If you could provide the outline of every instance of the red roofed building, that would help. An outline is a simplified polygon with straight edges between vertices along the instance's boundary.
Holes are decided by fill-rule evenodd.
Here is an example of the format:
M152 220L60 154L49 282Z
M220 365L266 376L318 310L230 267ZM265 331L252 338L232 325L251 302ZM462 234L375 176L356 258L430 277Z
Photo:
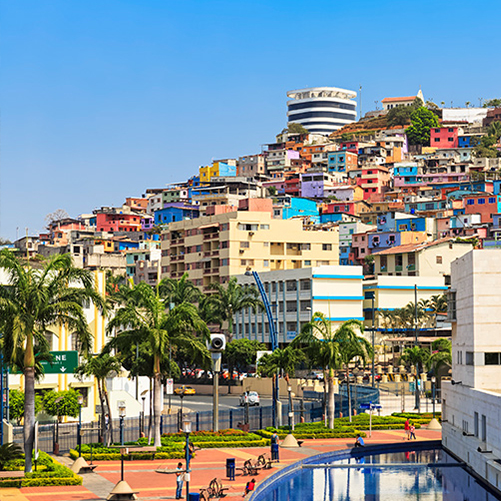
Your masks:
M420 88L418 94L414 96L401 97L385 98L381 101L383 106L383 109L387 111L398 106L408 106L412 105L415 99L417 98L421 99L423 103L425 102L423 94Z

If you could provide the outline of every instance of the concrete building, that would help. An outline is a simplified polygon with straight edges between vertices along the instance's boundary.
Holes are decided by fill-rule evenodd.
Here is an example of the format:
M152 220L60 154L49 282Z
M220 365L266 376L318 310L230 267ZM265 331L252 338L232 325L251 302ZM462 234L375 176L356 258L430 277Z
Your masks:
M414 243L396 246L386 250L372 254L374 257L374 275L419 276L441 276L450 277L450 266L453 261L473 249L473 243L452 238L444 238L430 242Z
M421 88L415 96L386 98L382 99L382 103L384 111L389 111L389 110L398 106L409 106L413 104L415 99L418 98L424 103L424 97Z
M293 123L298 123L304 126L310 133L328 135L349 123L353 123L357 120L356 101L357 92L333 87L316 87L291 91L287 92L287 96L292 99L287 103L288 109L288 124Z
M373 279L365 280L363 284L364 296L363 308L366 325L368 328L372 323L372 301L366 293L370 292L374 293L374 301L375 323L376 328L380 327L378 321L378 312L389 311L404 307L410 302L415 302L415 286L417 286L418 301L428 299L433 296L445 293L448 289L443 276L417 276L413 277L397 276L387 276L379 275Z
M499 415L501 407L501 345L496 331L501 324L501 258L501 250L475 250L466 254L452 263L451 270L452 287L448 303L449 318L452 322L452 381L442 381L442 441L444 448L458 457L501 493L501 421Z
M357 220L344 222L339 222L339 261L340 265L349 265L353 263L350 260L350 255L352 252L352 243L353 235L361 233L365 231L374 230L375 226L365 224Z
M293 340L315 312L320 312L330 319L334 329L344 321L354 319L363 320L362 309L362 283L363 275L361 266L321 266L292 270L272 271L259 274L272 307L272 312L275 316L279 342L285 344ZM234 317L234 338L245 338L270 343L268 319L264 311L253 312L250 310L237 313ZM239 275L237 278L240 284L255 284L253 276Z
M250 199L248 209L221 213L214 209L214 215L203 216L198 219L171 223L162 234L162 277L180 278L186 271L193 283L207 292L209 284L215 282L226 283L231 276L243 274L249 266L257 271L296 269L306 267L338 264L338 232L336 227L329 231L308 231L304 229L301 219L273 219L270 199Z
M441 149L458 148L458 140L459 134L462 134L463 130L456 127L440 127L430 129L430 146Z
M239 157L236 175L246 177L252 177L260 175L264 175L266 171L266 160L264 154L254 154L256 155L251 155Z

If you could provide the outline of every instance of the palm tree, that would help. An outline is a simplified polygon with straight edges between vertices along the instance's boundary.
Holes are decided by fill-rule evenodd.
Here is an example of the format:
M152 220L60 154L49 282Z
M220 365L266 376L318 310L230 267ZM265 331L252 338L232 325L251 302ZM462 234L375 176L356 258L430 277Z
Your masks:
M164 298L168 301L168 305L173 304L177 306L184 302L191 303L198 303L201 296L201 292L189 279L188 273L184 273L182 277L178 280L169 278L165 278L161 280L158 286L160 296Z
M334 340L338 343L339 361L344 368L346 374L347 388L347 395L349 407L349 415L350 423L352 420L351 399L349 377L349 364L355 360L361 360L364 365L369 358L372 357L373 352L371 344L363 337L358 335L365 330L362 322L355 320L351 320L343 323L334 333Z
M228 338L227 341L231 343L233 331L233 317L235 313L247 308L251 308L255 313L258 308L263 308L263 303L259 298L259 294L256 288L252 286L243 286L239 284L236 278L231 277L226 288L222 284L216 283L211 284L211 289L215 290L215 294L210 297L214 310L215 315L223 322L228 322L227 334Z
M123 306L119 307L108 324L108 332L117 332L117 336L109 342L108 348L120 351L120 347L135 345L140 342L147 343L149 351L153 358L153 404L154 426L154 446L160 446L160 417L162 409L161 380L161 363L168 358L170 344L188 348L193 352L204 353L206 359L210 358L208 352L202 341L193 336L195 332L207 337L208 331L206 324L200 319L195 306L190 303L182 303L167 311L166 302L147 283L141 283L129 289Z
M289 345L284 349L277 348L270 354L268 354L260 358L258 367L261 374L268 376L274 376L277 372L281 373L285 380L289 383L289 378L294 375L296 366L305 359L304 353L293 346Z
M1 250L0 255L0 268L6 272L8 279L8 285L0 285L0 316L4 333L5 357L12 362L19 360L19 353L23 352L22 368L25 381L25 409L24 432L25 471L31 473L35 415L35 344L47 349L47 343L44 338L50 327L63 325L77 336L80 352L85 355L91 350L92 338L82 306L87 300L91 300L99 309L104 310L104 300L95 290L92 272L74 267L71 256L67 254L57 256L40 262L40 268L36 268L28 261L24 263L19 260L8 250Z
M323 313L317 312L312 315L312 320L305 325L300 333L291 344L295 347L299 347L306 346L306 352L308 357L311 362L323 368L326 377L323 378L328 384L328 417L329 427L333 429L334 423L335 402L334 383L334 370L337 369L339 362L339 346L331 327L331 322Z
M427 362L428 368L432 370L435 375L440 367L443 365L452 365L451 345L451 341L444 338L440 338L432 342L431 349L432 349L432 353Z
M422 371L423 366L427 364L430 357L429 351L417 346L413 346L415 347L405 349L403 354L401 358L406 363L415 367L415 385L416 408L419 408L419 392L418 385L419 375Z
M493 137L497 140L500 138L501 134L501 122L499 121L495 121L490 124L487 130L488 134L489 135Z
M109 353L103 352L96 356L88 356L84 362L74 371L81 380L85 376L90 377L94 377L97 383L98 391L101 407L102 420L101 423L101 433L104 438L105 432L105 415L107 410L109 417L109 429L108 442L113 442L113 437L112 414L106 382L106 380L111 374L116 373L118 374L121 370L121 364L118 358L110 355Z

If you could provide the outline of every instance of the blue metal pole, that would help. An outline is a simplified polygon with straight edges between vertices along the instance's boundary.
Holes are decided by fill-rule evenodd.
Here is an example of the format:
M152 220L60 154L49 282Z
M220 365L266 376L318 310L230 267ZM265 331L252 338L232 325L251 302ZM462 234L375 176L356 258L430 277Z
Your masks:
M5 396L4 391L4 365L3 352L0 355L0 380L1 378L0 385L0 393L1 397L0 408L0 444L3 445L4 443L3 422L4 418L4 400Z
M79 453L79 457L81 457L82 440L81 427L82 426L81 421L81 417L82 405L79 405L79 416L78 433L78 437Z

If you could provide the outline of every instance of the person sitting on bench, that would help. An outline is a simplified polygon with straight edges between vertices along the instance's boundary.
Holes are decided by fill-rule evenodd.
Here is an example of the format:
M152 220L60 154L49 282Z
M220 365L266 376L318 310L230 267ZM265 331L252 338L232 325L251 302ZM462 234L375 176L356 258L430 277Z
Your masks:
M363 439L360 434L357 434L357 437L354 446L355 448L360 447L365 447L365 444Z

